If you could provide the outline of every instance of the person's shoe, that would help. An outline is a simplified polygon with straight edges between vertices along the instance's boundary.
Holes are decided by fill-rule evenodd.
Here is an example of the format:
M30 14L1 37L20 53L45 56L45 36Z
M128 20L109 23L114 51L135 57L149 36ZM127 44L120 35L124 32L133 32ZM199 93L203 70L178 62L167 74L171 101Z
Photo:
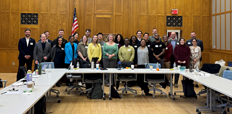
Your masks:
M151 96L153 95L149 93L145 93L146 96Z
M195 84L195 87L198 88L199 88L198 84Z
M82 86L82 83L80 82L77 83L79 84L77 85Z
M175 88L178 88L178 84L176 82L174 85Z

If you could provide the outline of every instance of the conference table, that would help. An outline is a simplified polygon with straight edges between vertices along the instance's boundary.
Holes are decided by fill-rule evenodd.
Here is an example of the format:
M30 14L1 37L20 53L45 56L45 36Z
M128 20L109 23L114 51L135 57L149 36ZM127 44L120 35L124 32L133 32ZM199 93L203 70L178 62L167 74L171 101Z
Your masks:
M191 79L206 86L212 90L216 91L225 95L232 98L232 81L212 74L204 73L204 77L203 75L196 75L193 73L188 71L188 72L176 70L165 69L161 69L158 71L154 69L153 70L147 69L135 69L133 70L129 69L125 69L119 70L115 68L110 68L106 70L95 70L97 69L92 70L88 68L81 68L78 70L56 69L48 69L47 68L46 73L36 77L35 75L33 79L35 83L35 88L33 92L29 95L21 94L5 94L1 95L0 102L0 114L9 114L17 112L18 113L22 113L33 112L33 107L35 103L39 100L58 82L64 75L72 73L79 74L94 74L98 73L103 74L103 83L104 81L104 74L110 74L109 77L111 81L112 74L166 74L180 74L187 78ZM169 96L174 100L175 100L175 96L173 94L173 87L171 82ZM10 85L0 91L0 94L4 93L13 87ZM25 84L21 87L16 88L20 90L22 90L26 88ZM210 102L210 107L209 108L213 110L214 104ZM109 93L109 98L111 101L111 93ZM170 80L172 83L172 76L170 76ZM104 82L103 84L103 91L104 93ZM111 92L110 89L111 89L109 86L109 92ZM103 98L105 98L104 94L103 94ZM111 82L110 80L110 84L111 86ZM14 108L14 110L11 109Z

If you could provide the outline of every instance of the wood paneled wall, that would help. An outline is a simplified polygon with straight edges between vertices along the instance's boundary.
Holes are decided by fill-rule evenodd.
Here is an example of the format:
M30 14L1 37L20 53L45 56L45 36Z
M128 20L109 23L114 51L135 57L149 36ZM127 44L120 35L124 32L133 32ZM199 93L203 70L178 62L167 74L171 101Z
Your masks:
M209 58L212 45L211 40L211 8L212 0L1 0L0 4L0 58L1 62L0 67L0 72L16 72L18 65L18 53L17 46L19 38L24 37L24 29L29 27L32 31L31 37L38 41L41 33L47 30L50 31L50 39L55 39L58 35L58 30L62 28L65 30L65 38L68 39L68 37L71 33L74 3L76 3L77 12L77 17L79 25L78 33L81 34L79 38L85 34L85 29L92 29L91 37L99 32L106 34L112 33L113 34L121 33L125 39L125 37L131 37L132 35L136 35L136 31L139 30L152 34L152 28L157 28L160 35L162 36L166 34L166 30L182 30L182 37L190 40L190 32L195 31L197 35L197 38L203 40L204 44L203 62L210 62ZM172 8L178 9L179 13L178 16L183 16L183 27L166 27L166 16L170 16ZM39 13L39 25L20 25L20 13ZM15 65L12 65L14 61Z
M231 24L232 22L232 0L212 0L212 40L212 51L210 54L210 61L213 62L217 61L221 59L222 59L227 62L230 61L232 61L232 32L231 34L232 28Z

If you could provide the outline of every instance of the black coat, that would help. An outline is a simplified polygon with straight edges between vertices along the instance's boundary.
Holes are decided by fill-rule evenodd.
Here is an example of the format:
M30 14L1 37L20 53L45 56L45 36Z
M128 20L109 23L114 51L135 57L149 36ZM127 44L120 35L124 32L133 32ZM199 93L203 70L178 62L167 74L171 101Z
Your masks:
M25 37L23 39L22 37L19 41L18 46L19 54L18 58L19 60L23 60L25 57L23 56L28 55L30 55L32 59L33 57L33 52L35 44L35 40L32 38L29 39L29 43L27 47L27 45Z

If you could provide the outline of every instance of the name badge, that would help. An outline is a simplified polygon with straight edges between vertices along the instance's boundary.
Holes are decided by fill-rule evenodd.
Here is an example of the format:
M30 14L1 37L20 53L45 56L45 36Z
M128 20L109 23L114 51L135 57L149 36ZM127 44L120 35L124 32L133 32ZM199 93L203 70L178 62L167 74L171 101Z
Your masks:
M131 51L131 49L128 49L128 51Z
M104 47L102 46L101 46L102 48Z
M150 47L150 45L147 46Z
M168 50L168 47L166 47L166 50Z
M160 44L160 47L162 47L162 44Z
M119 45L118 43L117 45Z
M64 48L61 48L61 50L64 50Z
M189 45L192 43L188 42Z
M176 44L179 45L179 43Z
M156 49L158 46L159 45L155 45Z
M137 46L133 46L136 48L137 48Z
M89 46L85 46L86 50L88 47Z
M195 48L195 52L198 52L197 48L196 50Z
M33 45L33 43L30 43L30 45Z

